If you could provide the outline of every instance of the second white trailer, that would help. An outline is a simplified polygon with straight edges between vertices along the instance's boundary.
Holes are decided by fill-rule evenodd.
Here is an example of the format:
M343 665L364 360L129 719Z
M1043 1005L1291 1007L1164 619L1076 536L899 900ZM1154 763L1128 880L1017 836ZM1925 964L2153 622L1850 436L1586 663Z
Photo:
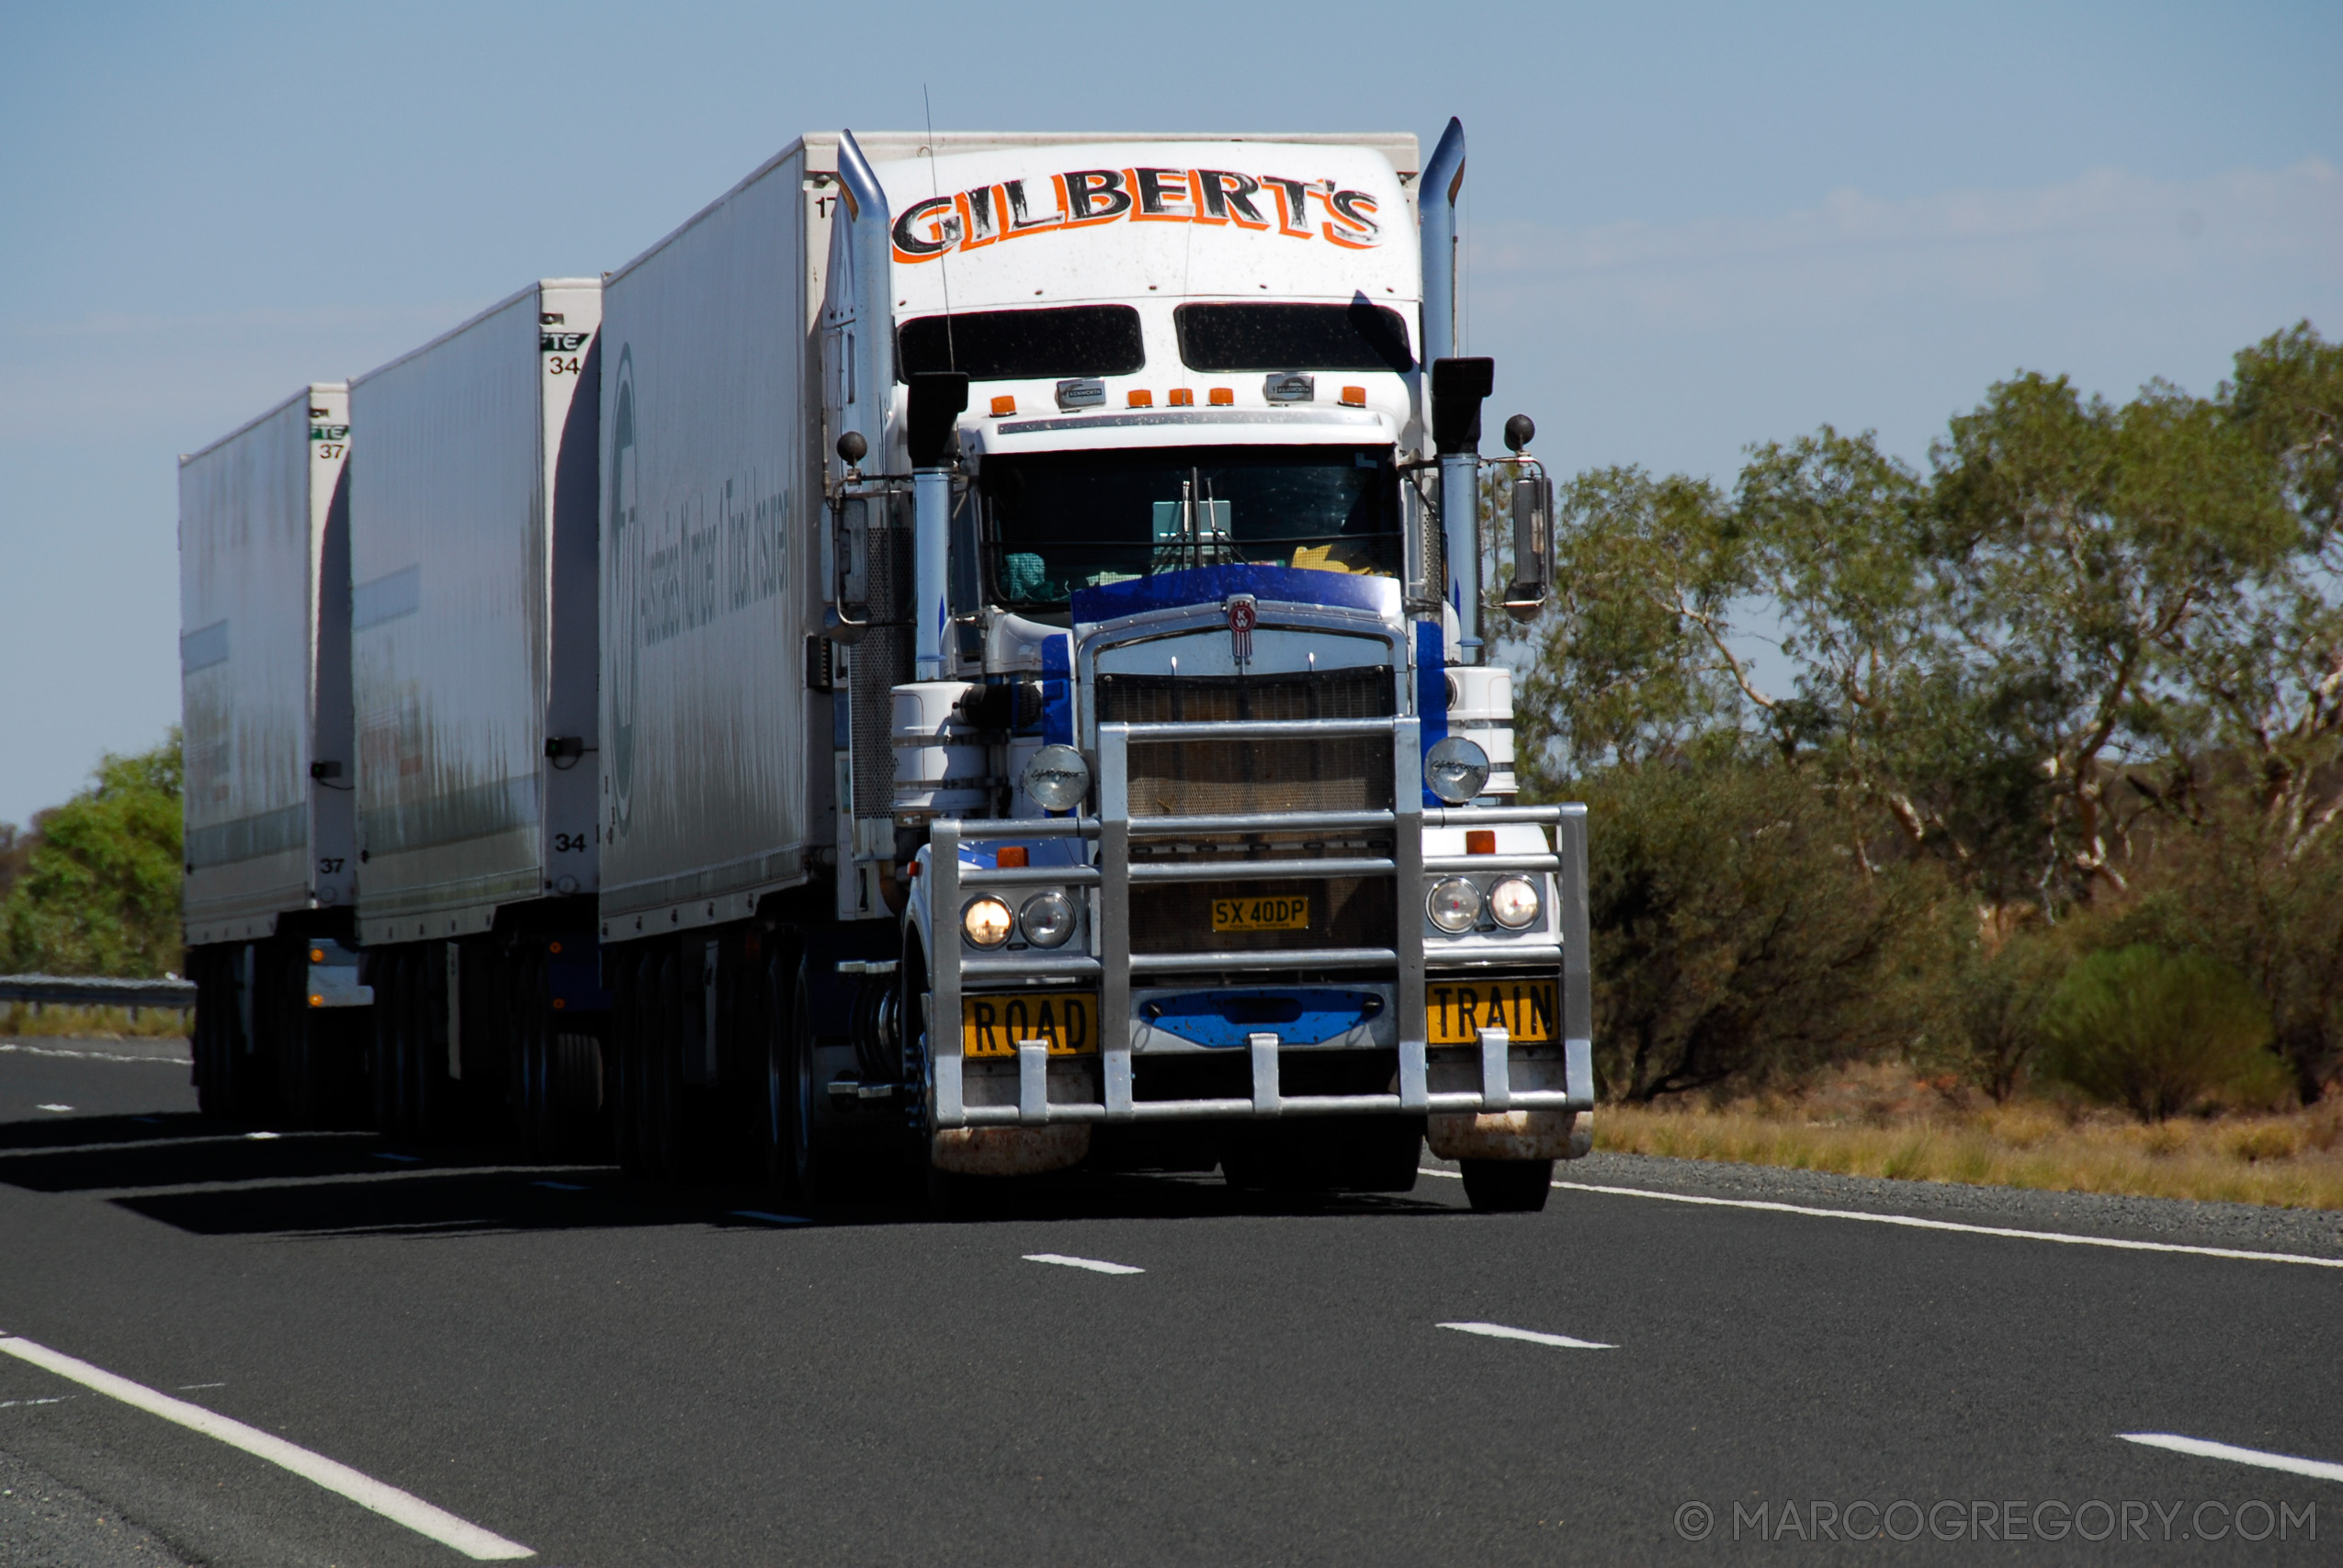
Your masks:
M591 931L598 877L596 739L598 278L554 278L532 285L432 342L351 383L352 410L380 430L380 443L352 475L351 641L357 743L358 930L378 992L387 992L374 1075L376 1120L390 1130L417 1130L454 1105L527 1089L508 1024L552 986L569 1011L593 1012L599 997L591 972L549 979L538 962L580 945L563 936Z

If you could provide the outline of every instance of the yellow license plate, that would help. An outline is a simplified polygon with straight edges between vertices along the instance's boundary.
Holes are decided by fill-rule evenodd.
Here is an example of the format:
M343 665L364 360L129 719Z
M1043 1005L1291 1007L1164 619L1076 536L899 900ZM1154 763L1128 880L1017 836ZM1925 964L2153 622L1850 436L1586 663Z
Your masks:
M1307 930L1309 925L1309 898L1306 896L1284 895L1213 899L1211 928L1216 932Z
M962 1055L973 1058L1013 1058L1019 1041L1047 1040L1050 1055L1092 1055L1099 1050L1098 996L1094 993L1021 992L962 997Z
M1427 984L1427 1042L1433 1045L1477 1044L1481 1028L1502 1028L1514 1043L1551 1042L1556 1038L1557 983L1548 980L1496 980L1456 982L1434 979Z

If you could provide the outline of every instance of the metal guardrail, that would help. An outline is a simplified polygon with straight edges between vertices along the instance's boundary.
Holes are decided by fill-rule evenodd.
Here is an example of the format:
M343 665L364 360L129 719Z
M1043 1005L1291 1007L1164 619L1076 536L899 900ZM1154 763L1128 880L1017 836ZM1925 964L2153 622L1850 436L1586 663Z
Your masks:
M0 976L0 1003L96 1007L192 1009L196 1004L198 988L193 982L173 978L149 979L33 975Z

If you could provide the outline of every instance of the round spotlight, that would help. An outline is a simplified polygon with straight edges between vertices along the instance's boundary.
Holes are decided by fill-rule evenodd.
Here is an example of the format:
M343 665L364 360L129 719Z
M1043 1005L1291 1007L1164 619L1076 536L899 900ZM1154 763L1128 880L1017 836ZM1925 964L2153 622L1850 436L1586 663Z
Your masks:
M1435 885L1427 897L1427 916L1443 931L1456 935L1470 930L1477 923L1483 907L1482 896L1473 884L1461 877L1449 877Z
M1487 754L1478 744L1466 737L1451 735L1433 745L1424 757L1424 783L1435 796L1450 806L1463 806L1478 795L1488 782L1491 767Z
M1034 947L1054 948L1064 943L1073 932L1076 921L1075 908L1071 899L1065 892L1052 889L1036 895L1024 903L1018 917L1019 929L1026 942Z
M1013 917L1006 904L997 897L982 896L969 901L964 910L962 919L964 933L969 942L979 948L995 948L1006 942L1013 927Z
M1498 925L1509 930L1521 930L1532 924L1539 915L1542 901L1534 882L1527 877L1515 875L1500 878L1489 888L1488 905L1491 916Z
M1022 786L1028 796L1047 811L1060 812L1077 809L1086 799L1091 784L1091 771L1081 753L1070 745L1054 744L1040 748L1028 761L1022 774Z

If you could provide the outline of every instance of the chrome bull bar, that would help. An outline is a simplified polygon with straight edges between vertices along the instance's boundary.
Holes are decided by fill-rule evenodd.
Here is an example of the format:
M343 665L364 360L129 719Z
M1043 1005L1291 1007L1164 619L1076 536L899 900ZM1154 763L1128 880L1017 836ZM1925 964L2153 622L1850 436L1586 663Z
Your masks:
M1582 1111L1593 1108L1584 806L1424 808L1419 723L1402 718L1100 725L1096 817L930 822L931 992L928 1025L937 1129L1331 1115ZM1279 1089L1279 1036L1264 1031L1248 1038L1251 1097L1135 1100L1130 1043L1134 976L1301 969L1384 969L1397 976L1398 1093L1285 1096ZM1417 908L1427 874L1471 870L1545 871L1556 874L1558 944L1508 951L1504 957L1560 962L1565 1089L1514 1090L1511 1086L1510 1037L1501 1028L1477 1031L1478 1089L1430 1092L1426 1032L1427 948ZM1394 771L1393 810L1130 817L1127 750L1133 741L1331 739L1387 736ZM1130 890L1137 883L1333 877L1384 876L1395 881L1395 946L1186 953L1133 953L1130 938ZM1100 994L1100 1100L1050 1100L1046 1041L1016 1042L1017 1103L971 1106L966 1102L961 1018L964 981L1096 981ZM968 954L959 936L959 906L967 890L1041 885L1097 890L1091 953ZM1376 829L1391 832L1390 855L1190 864L1131 864L1131 841L1247 832ZM1556 829L1554 852L1425 857L1423 829L1532 822ZM962 843L1050 838L1096 841L1096 861L1083 866L962 867Z

